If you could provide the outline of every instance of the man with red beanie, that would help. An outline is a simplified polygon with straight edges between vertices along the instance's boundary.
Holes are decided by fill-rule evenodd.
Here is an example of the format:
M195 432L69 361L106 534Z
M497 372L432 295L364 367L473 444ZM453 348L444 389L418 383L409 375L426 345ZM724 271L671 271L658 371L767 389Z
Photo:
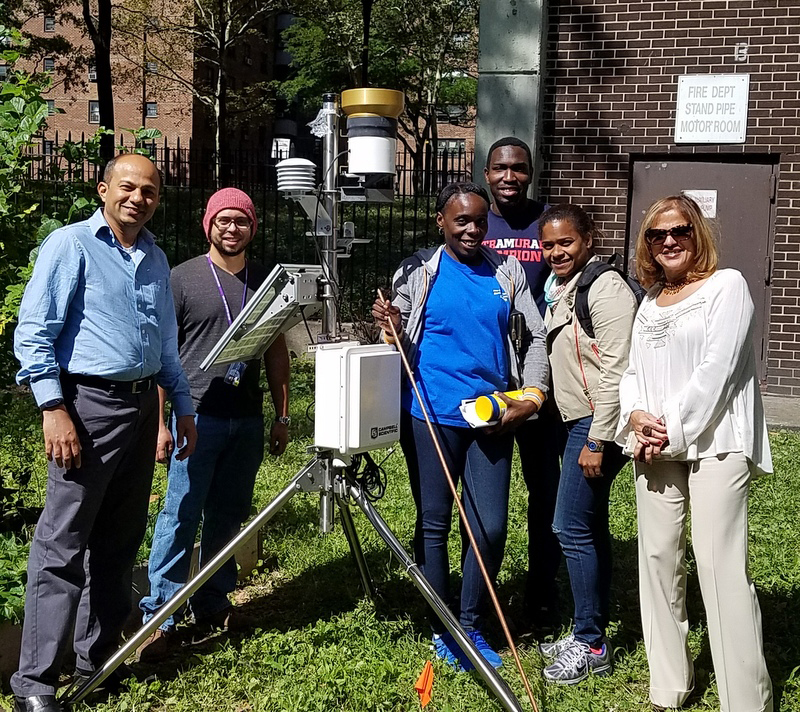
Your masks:
M210 196L202 223L210 246L209 251L174 268L170 277L178 325L178 343L181 360L190 383L199 440L194 455L181 462L174 457L174 433L161 422L156 459L169 463L168 486L164 506L157 519L149 563L150 593L140 603L145 623L187 580L196 532L202 520L200 563L201 568L236 534L249 514L256 475L263 458L265 429L262 411L263 394L259 385L260 367L259 360L200 369L201 362L266 278L268 270L246 258L245 251L255 234L258 223L253 202L247 194L235 188L225 188ZM228 598L237 581L237 568L233 557L194 594L189 603L196 624L206 628L232 629L243 626ZM265 353L264 364L276 417L269 431L269 453L280 456L288 443L289 361L285 340L281 335ZM174 614L139 648L140 661L156 661L169 651L179 616Z

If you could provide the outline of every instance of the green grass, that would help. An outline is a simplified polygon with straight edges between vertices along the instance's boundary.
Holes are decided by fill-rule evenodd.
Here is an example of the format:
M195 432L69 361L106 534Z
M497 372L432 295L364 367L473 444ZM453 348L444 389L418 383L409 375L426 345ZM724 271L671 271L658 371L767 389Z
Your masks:
M99 711L122 710L159 712L232 711L400 711L420 709L413 683L430 656L425 605L414 587L357 509L353 514L380 597L375 606L362 597L357 574L339 525L333 534L321 538L318 529L318 497L300 493L267 527L264 542L264 568L235 596L246 612L259 618L262 627L245 636L220 635L199 645L186 646L159 667L136 666L139 676L156 675L150 682L130 682L127 692L90 708ZM757 585L763 614L767 661L775 688L778 711L800 712L800 463L800 435L781 432L772 435L776 474L754 483L751 502L751 570ZM633 482L627 467L614 484L611 507L615 554L611 634L616 668L609 678L592 678L573 688L544 686L541 677L542 660L532 647L520 647L522 660L542 712L584 712L649 710L647 699L648 678L639 619L636 572L636 530ZM525 489L519 471L514 472L508 548L499 581L499 596L513 620L520 607L526 560ZM502 710L480 678L473 674L458 674L436 662L433 699L426 711L441 712ZM256 505L264 506L305 462L310 424L303 417L309 399L295 399L292 443L282 459L267 458L257 482ZM689 586L690 642L696 661L698 692L686 710L719 710L698 583L692 572ZM385 462L389 483L387 495L376 506L401 540L410 548L415 513L399 447ZM509 652L502 673L526 709L530 709ZM458 562L458 537L451 536L451 560ZM488 628L489 640L502 640L496 623ZM565 570L561 569L563 596L570 601Z

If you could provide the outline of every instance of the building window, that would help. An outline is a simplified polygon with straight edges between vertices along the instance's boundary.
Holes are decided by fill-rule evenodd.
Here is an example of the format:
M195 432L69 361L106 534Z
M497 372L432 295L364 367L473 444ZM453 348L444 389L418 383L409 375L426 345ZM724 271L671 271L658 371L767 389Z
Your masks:
M437 145L439 156L446 152L451 156L454 154L464 154L466 151L466 139L439 139Z
M97 83L97 78L96 68L94 65L90 65L88 69L88 81L91 83Z
M154 118L158 117L158 106L157 102L146 102L145 109L145 114L147 118Z
M287 138L273 138L271 156L274 159L282 160L289 157L291 153L291 139Z
M49 32L47 33L55 32L55 17L46 15L44 18L44 32Z
M44 140L42 148L43 148L43 155L48 156L52 156L54 153L54 140Z
M54 71L55 67L55 63L53 58L44 58L43 65L44 71Z
M48 111L48 115L52 116L56 113L55 102L55 101L51 99L47 99L46 102Z
M88 122L90 123L99 124L100 122L99 101L89 100L89 113Z

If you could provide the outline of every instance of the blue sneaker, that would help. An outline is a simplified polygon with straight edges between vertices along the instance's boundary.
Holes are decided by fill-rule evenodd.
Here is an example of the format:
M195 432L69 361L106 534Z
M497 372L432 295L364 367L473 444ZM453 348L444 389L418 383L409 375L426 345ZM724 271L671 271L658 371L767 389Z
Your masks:
M434 634L432 639L435 656L457 671L463 671L467 668L461 665L460 660L464 660L471 668L471 664L455 641L453 637L448 631L440 635Z
M503 663L502 659L498 653L492 649L482 635L478 630L468 631L468 635L475 645L478 650L484 658L492 667L497 668L501 667Z

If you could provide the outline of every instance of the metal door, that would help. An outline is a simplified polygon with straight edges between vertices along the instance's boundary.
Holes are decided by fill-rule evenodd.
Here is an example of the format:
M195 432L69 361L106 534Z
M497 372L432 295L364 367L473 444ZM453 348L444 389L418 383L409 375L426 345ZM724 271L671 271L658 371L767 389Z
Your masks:
M685 191L701 191L708 209L714 212L720 238L720 266L735 268L743 274L749 286L755 307L754 343L759 381L765 380L769 321L768 314L771 265L774 196L777 165L770 163L728 163L704 161L646 160L636 158L632 163L632 177L629 202L628 256L632 259L636 235L646 209L657 199Z

